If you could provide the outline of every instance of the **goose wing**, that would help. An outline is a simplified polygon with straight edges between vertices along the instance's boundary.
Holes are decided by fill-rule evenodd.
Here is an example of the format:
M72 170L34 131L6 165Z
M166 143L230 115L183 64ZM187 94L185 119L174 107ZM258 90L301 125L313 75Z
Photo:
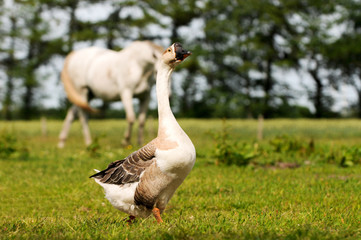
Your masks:
M155 152L156 148L152 142L134 152L124 159L120 160L110 163L108 167L104 170L97 173L89 177L91 178L95 178L100 180L100 182L120 185L139 181L141 173L149 166L155 161Z

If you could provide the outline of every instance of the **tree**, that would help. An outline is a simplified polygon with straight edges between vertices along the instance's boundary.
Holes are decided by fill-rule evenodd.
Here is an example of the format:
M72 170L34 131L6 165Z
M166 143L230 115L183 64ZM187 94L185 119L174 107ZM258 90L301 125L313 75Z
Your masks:
M297 97L290 85L283 85L280 70L296 69L301 72L306 71L314 83L312 87L307 86L309 97L316 109L315 117L327 117L333 100L326 92L331 86L336 89L342 81L353 86L359 95L359 110L361 118L361 65L359 60L361 23L360 0L331 1L313 0L257 0L253 1L225 0L216 1L192 0L171 1L165 0L138 1L132 0L118 1L82 0L32 0L14 2L15 7L10 10L0 9L4 22L0 29L0 51L1 69L5 88L1 98L4 116L10 120L15 99L22 99L22 116L28 119L40 105L42 98L40 94L41 85L47 80L38 74L41 67L50 65L54 56L64 56L78 46L83 45L103 44L107 48L119 50L133 40L153 40L167 44L178 41L194 53L182 66L174 76L176 80L173 95L178 116L191 117L255 117L262 113L266 118L284 116L293 113L297 115L304 111L289 111L292 107L291 100ZM66 29L63 35L54 37L52 21L58 21L48 17L50 12L61 12L67 14L68 18L58 20ZM79 13L84 9L99 6L105 7L108 15L98 19L89 18ZM338 39L332 36L330 30L343 23L346 27L343 35ZM21 92L14 86L14 82L22 82ZM21 98L13 96L22 93ZM6 5L0 0L1 7Z
M15 70L17 65L17 61L14 56L16 45L15 47L16 42L17 28L17 18L11 15L9 19L10 21L10 30L8 34L10 43L8 48L0 50L5 53L5 57L2 59L2 63L5 73L5 94L3 102L3 107L2 111L3 115L6 120L11 120L13 116L12 115L13 99L14 83L13 81L15 77Z
M190 30L192 22L196 20L201 20L203 10L202 1L187 0L175 1L167 1L154 0L150 1L147 1L150 9L153 9L160 17L155 22L159 27L163 28L170 33L167 37L171 43L180 42L188 49L192 50L192 51L196 57L190 57L184 64L181 70L176 74L175 78L179 78L180 75L183 81L179 83L173 85L172 98L173 99L172 103L176 102L177 115L180 116L194 117L195 112L193 111L194 105L196 102L196 97L199 88L195 79L200 75L199 68L198 57L200 51L198 39L191 36L192 32ZM166 25L160 20L169 19L170 23ZM179 88L175 89L175 85ZM160 38L164 36L159 36Z
M297 60L294 54L296 45L294 39L295 32L291 25L290 20L296 9L295 1L269 1L259 0L250 2L238 1L208 1L207 7L205 35L206 33L204 48L206 49L204 59L208 62L206 68L208 82L210 86L210 97L215 104L221 102L225 111L235 112L239 111L248 116L255 116L261 113L267 118L272 116L272 110L277 104L276 100L283 96L279 96L274 87L279 83L273 75L278 68L294 66ZM247 106L243 109L225 108L224 105L232 106L232 102L236 102L233 107ZM254 99L262 99L256 106Z
M298 15L301 20L298 24L300 25L298 33L300 36L299 46L300 52L299 60L300 68L305 69L315 84L314 90L309 90L309 95L316 111L314 116L317 118L326 117L332 105L332 100L331 96L327 95L325 90L331 86L337 88L339 83L330 76L330 72L327 67L327 51L325 51L327 47L332 41L330 30L334 25L337 20L337 16L335 13L335 4L331 1L314 0L310 1L306 1L300 2Z
M325 50L325 55L327 58L329 67L341 71L333 71L335 81L339 81L342 80L354 88L358 97L356 107L357 116L361 119L361 58L360 60L361 52L361 2L357 0L347 0L338 2L339 11L342 17L340 23L345 25L345 29L340 38L335 41L331 44L329 44Z
M46 65L55 54L62 53L61 47L64 43L59 39L50 39L45 36L50 33L50 28L46 19L42 18L42 13L47 10L54 3L50 1L28 1L22 4L24 20L23 33L25 37L26 54L25 58L21 61L21 65L24 70L22 73L22 77L24 81L25 92L23 96L22 119L30 119L36 112L36 105L35 90L40 86L42 81L44 81L44 77L38 75L36 71L41 66ZM43 96L37 96L41 98Z

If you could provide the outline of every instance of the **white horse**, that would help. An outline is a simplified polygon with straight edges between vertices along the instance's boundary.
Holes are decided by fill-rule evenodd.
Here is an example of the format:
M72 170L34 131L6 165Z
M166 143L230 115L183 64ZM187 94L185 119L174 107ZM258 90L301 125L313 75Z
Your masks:
M81 122L86 146L92 142L87 121L87 115L84 111L94 112L98 111L89 106L89 100L94 97L99 98L105 101L116 101L121 100L124 106L128 127L125 132L123 144L130 144L132 132L132 127L136 118L132 101L133 97L139 98L140 102L138 121L139 121L138 144L141 145L143 141L144 126L150 98L150 92L151 88L154 83L154 77L156 69L156 62L163 52L163 48L149 41L136 41L126 48L118 52L106 49L95 47L86 48L72 52L66 57L61 75L62 81L69 100L74 104L68 111L60 133L58 147L63 148L72 122L77 114Z

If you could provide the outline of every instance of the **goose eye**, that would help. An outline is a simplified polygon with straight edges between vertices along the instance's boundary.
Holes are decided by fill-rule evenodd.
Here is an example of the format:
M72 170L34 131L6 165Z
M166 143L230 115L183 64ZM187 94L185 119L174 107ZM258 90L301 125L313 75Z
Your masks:
M171 52L171 49L168 48L167 51L170 52Z

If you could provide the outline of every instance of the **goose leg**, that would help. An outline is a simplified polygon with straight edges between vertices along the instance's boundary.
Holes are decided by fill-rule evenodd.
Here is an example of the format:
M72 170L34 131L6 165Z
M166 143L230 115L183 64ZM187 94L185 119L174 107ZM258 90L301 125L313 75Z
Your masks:
M153 214L157 221L157 223L162 223L163 221L160 215L160 210L158 208L154 208L152 211Z

